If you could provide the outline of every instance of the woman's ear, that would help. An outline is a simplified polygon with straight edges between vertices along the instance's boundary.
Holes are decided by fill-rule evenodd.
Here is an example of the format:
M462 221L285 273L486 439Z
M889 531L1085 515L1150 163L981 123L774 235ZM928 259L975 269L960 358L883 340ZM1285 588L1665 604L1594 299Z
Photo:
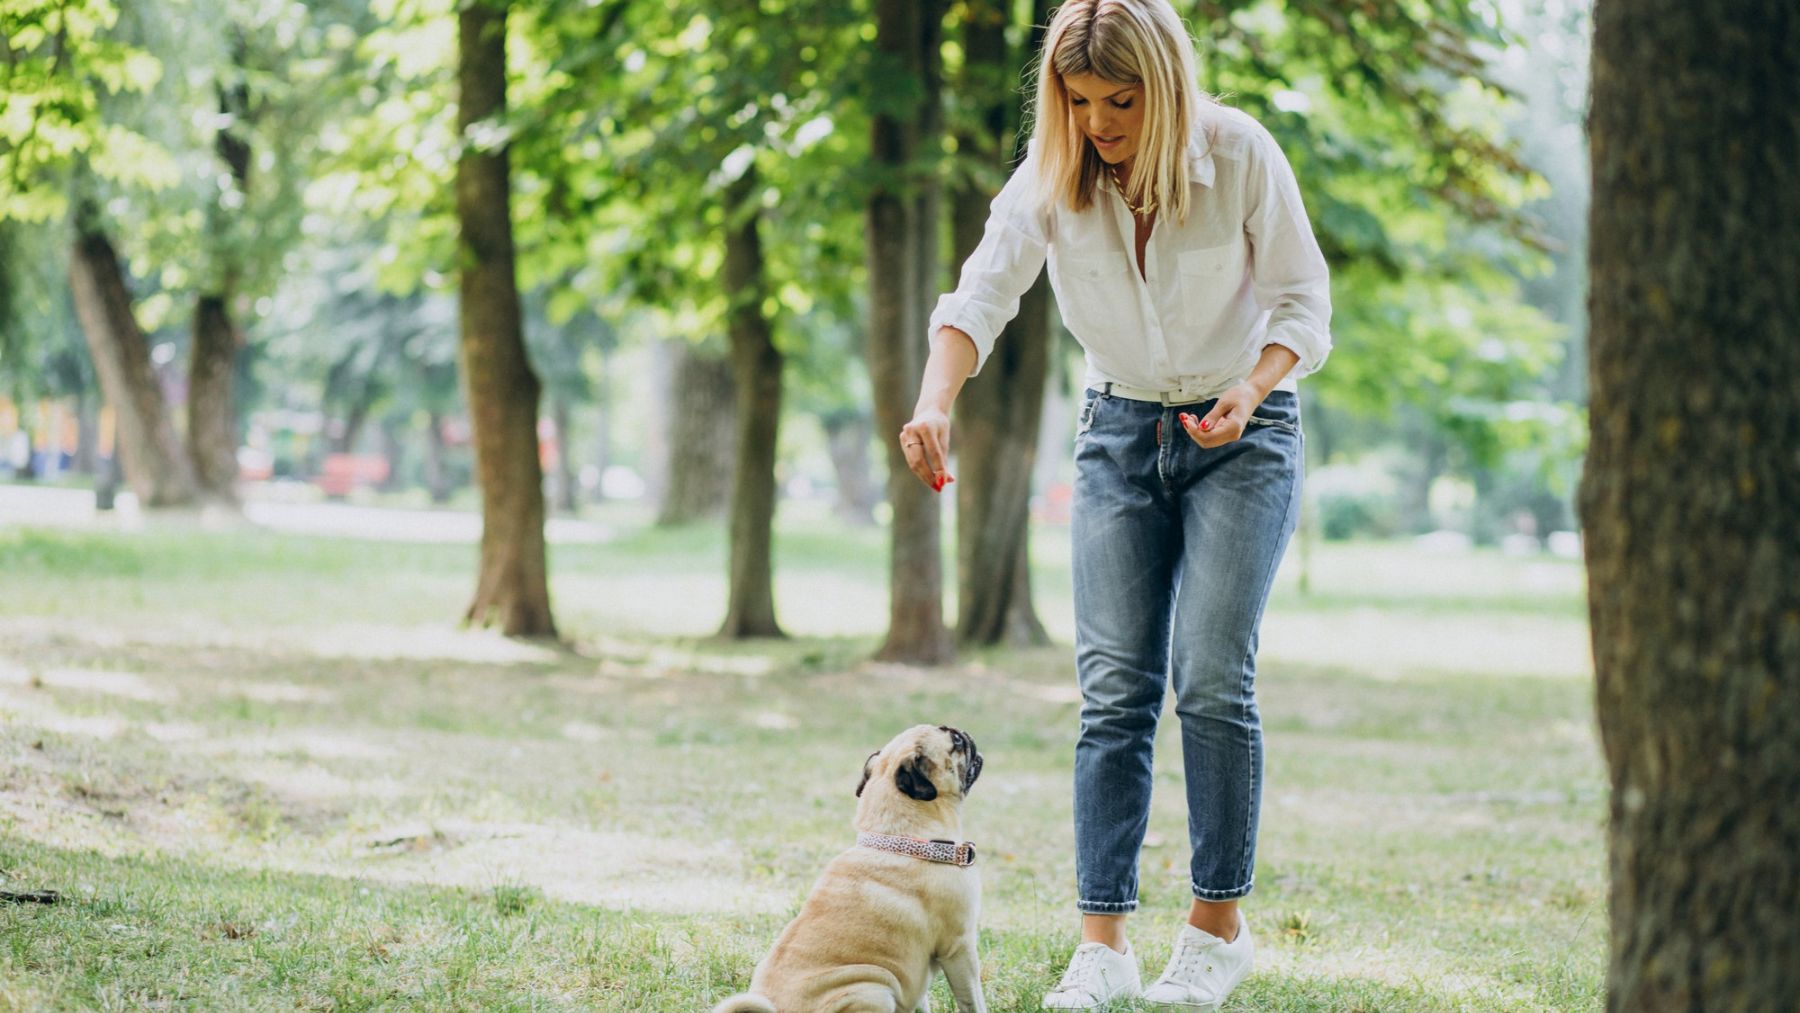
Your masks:
M897 768L895 778L896 787L905 795L919 801L931 801L937 797L938 791L929 776L930 761L921 753L916 753Z

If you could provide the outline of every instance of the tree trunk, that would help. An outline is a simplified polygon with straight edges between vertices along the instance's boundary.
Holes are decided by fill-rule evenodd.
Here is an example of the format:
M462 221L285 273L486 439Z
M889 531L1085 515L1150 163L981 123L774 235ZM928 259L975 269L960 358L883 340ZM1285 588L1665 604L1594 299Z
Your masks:
M443 419L438 412L428 412L426 437L425 481L432 504L441 505L448 502L452 492L445 458L446 450L443 432Z
M466 384L483 512L479 579L465 620L482 626L498 621L507 636L556 636L548 595L543 484L536 428L541 385L529 362L524 344L511 229L508 152L505 147L483 149L472 142L474 125L505 114L507 5L503 0L475 1L459 10L459 134L468 144L457 163L456 194L461 244L461 361Z
M870 422L867 415L851 411L834 411L820 419L827 438L827 448L836 482L835 512L846 522L866 527L874 522L873 509L883 496L872 482L868 449L871 438Z
M193 469L172 427L160 383L151 365L147 343L133 315L130 296L114 247L88 214L77 213L70 271L73 297L105 399L114 409L117 451L126 479L144 509L193 506L198 498Z
M405 489L409 484L405 473L406 443L405 438L407 427L404 416L389 413L380 420L378 427L382 452L387 465L387 475L378 486L381 491L392 493Z
M961 475L958 485L958 639L964 644L1042 645L1050 641L1032 605L1029 575L1029 503L1049 357L1049 289L1042 275L1021 299L1019 313L1007 326L983 371L968 381L959 399L953 440ZM1011 89L1013 59L1006 44L1006 6L993 2L965 6L964 43L967 94L985 99L981 130L965 134L959 148L995 164L1010 162L1019 153L1015 142L1018 102ZM980 242L994 191L965 183L953 196L954 263L963 263Z
M600 363L598 376L595 380L594 402L595 444L593 462L596 468L597 481L590 495L593 503L605 500L605 476L612 462L611 384L610 380L611 358L606 343L602 342L599 348Z
M761 216L756 169L753 165L727 189L724 279L730 308L728 327L735 388L741 394L737 421L736 466L731 497L729 607L719 635L732 638L783 637L775 615L772 581L772 530L777 498L776 468L784 363L762 309L766 285L759 229Z
M577 481L572 456L572 444L570 438L572 412L569 398L566 394L558 393L552 396L552 419L557 441L557 466L555 472L555 509L562 513L573 514L578 511Z
M1590 237L1590 445L1582 492L1601 739L1610 775L1611 958L1607 1007L1614 1011L1800 1009L1800 733L1800 509L1800 237L1791 226L1800 219L1800 14L1788 0L1601 2L1595 5L1591 137L1594 185Z
M656 524L662 526L678 525L724 516L736 465L734 440L737 395L729 356L679 342L668 395L663 399L671 414L666 421L666 485L662 492Z
M96 474L98 462L99 423L95 401L91 388L84 384L76 394L77 434L77 447L72 468L77 474L90 475Z
M1047 280L1040 277L1022 299L1018 316L1007 327L981 374L968 381L959 400L956 436L961 473L958 521L959 577L958 639L967 644L1048 645L1049 638L1034 610L1029 583L1029 505L1049 355L1049 294Z
M229 318L226 295L203 295L198 298L193 324L189 374L187 445L201 493L209 499L227 504L237 504L237 422L232 390L239 341Z
M936 141L929 129L940 120L935 110L938 45L944 0L876 0L876 49L924 82L925 108L915 118L902 120L885 111L872 117L872 168L876 178L868 206L868 260L871 285L869 353L879 438L886 448L889 466L888 496L892 507L889 628L879 658L937 665L953 658L953 646L943 620L939 502L908 470L896 435L911 416L924 362L927 286L933 287L936 231L934 184L912 164Z
M219 503L236 505L238 426L232 387L241 335L231 321L230 311L239 265L227 261L220 272L216 291L202 292L197 299L192 331L189 372L187 446L201 494ZM215 136L215 150L239 192L247 191L251 152L242 132L247 129L248 91L241 78L236 85L218 90L222 127ZM226 215L233 214L224 200L214 200L208 208L208 237L214 258L232 258ZM241 36L234 47L235 66L242 68L248 59Z
M353 348L331 368L326 380L325 397L328 410L334 404L341 406L342 416L331 420L327 430L327 448L330 453L354 453L362 431L378 397L384 392L378 378L385 355L377 357L364 373L357 373L357 352Z

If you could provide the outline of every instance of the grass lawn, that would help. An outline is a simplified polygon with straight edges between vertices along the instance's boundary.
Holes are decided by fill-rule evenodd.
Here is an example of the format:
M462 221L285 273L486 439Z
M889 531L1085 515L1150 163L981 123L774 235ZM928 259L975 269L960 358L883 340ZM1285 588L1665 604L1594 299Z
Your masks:
M1040 651L973 653L949 669L919 670L867 662L885 617L884 537L783 506L777 598L793 640L735 646L705 639L723 615L723 535L713 528L664 533L614 513L615 541L553 549L553 599L568 651L453 627L473 583L474 549L153 526L140 532L0 528L0 891L57 891L58 904L0 903L0 1010L347 1008L697 1010L741 987L828 857L846 846L861 759L912 722L955 723L974 735L988 761L965 814L967 835L982 847L984 979L994 1011L1034 1011L1076 939L1069 788L1078 712L1071 665L1066 530L1041 529L1034 547L1041 612L1061 645ZM1266 624L1259 681L1268 766L1256 889L1245 905L1259 944L1259 965L1230 1010L1599 1010L1604 964L1604 776L1594 736L1581 571L1575 563L1356 544L1316 547L1304 596L1291 552ZM1186 902L1186 834L1173 715L1165 716L1135 942L1148 974L1161 967ZM940 981L932 1001L953 1008Z

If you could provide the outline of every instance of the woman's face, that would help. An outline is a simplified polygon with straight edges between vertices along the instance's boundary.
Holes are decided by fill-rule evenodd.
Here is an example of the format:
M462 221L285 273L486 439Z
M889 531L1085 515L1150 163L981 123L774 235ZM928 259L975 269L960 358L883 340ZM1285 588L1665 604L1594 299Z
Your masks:
M1128 162L1138 151L1143 120L1143 89L1141 85L1108 81L1092 74L1066 75L1062 79L1069 96L1074 125L1085 134L1089 142L1106 163L1115 165Z

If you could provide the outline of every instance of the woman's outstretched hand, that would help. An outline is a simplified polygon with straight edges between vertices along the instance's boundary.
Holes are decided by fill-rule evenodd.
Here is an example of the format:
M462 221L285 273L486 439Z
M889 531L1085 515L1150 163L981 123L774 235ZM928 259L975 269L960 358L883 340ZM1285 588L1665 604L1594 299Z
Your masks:
M1242 436L1250 416L1267 394L1248 381L1235 385L1219 395L1213 408L1202 418L1186 412L1180 413L1179 418L1188 435L1202 447L1212 448L1235 441Z
M955 479L948 472L950 433L950 422L946 413L937 409L923 408L917 411L914 418L902 428L899 438L908 467L925 484L938 493Z

